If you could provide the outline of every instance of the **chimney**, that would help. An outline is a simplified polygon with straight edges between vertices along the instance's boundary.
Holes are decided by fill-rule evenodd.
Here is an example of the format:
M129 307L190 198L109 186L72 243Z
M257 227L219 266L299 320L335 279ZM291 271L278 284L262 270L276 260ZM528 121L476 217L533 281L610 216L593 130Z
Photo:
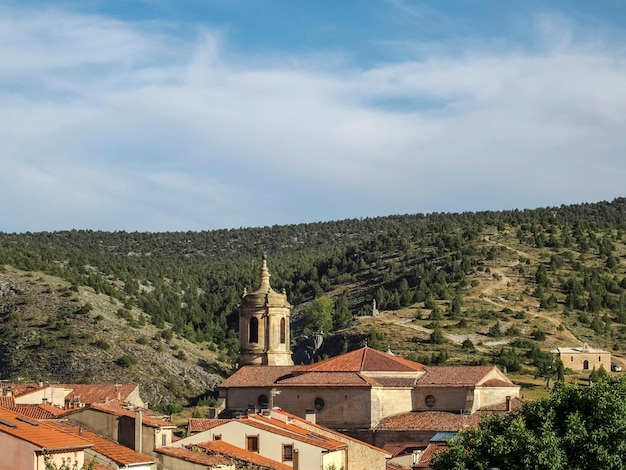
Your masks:
M139 453L142 453L142 414L141 410L135 410L135 434L134 438L135 441L134 450Z
M511 411L511 396L506 396L506 412Z
M44 383L43 381L39 381L38 384L39 388L43 388L44 384Z
M292 464L293 470L299 470L299 450L294 448L292 451Z
M116 387L116 399L119 401L121 401L121 393L120 386L116 384L115 389Z
M305 414L305 420L311 422L312 424L316 424L316 413L314 409L306 409Z

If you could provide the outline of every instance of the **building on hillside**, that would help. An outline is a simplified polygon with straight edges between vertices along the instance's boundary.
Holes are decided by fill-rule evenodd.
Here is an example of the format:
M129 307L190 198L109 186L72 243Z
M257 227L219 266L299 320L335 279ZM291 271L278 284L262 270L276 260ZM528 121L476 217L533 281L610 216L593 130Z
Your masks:
M112 440L103 437L81 426L76 426L64 421L55 421L54 424L69 434L82 437L94 445L90 448L85 450L85 461L98 463L110 470L119 470L132 468L134 470L156 470L157 466L154 459L145 454L141 454Z
M112 400L123 401L133 406L144 407L144 403L140 396L138 385L134 384L47 384L42 381L37 384L16 384L4 383L0 388L0 396L13 396L16 404L37 404L46 403L65 410L79 408L96 403L105 403Z
M594 369L604 368L607 372L611 370L611 352L604 350L590 347L585 342L582 347L561 347L551 351L560 358L565 368L568 368L576 372L591 371Z
M59 467L63 461L72 463L76 462L78 468L82 468L85 461L85 452L93 446L90 441L80 436L67 433L53 424L32 420L0 406L0 470L37 470L46 468L45 463L46 456Z
M170 422L159 418L148 416L149 410L129 406L125 407L115 403L108 404L92 404L91 406L69 411L62 417L73 424L84 427L100 435L132 449L139 453L143 453L153 456L155 449L171 445L173 438L173 432L176 426Z
M260 360L249 360L253 340L271 345L282 344L283 337L288 339L289 333L279 328L263 328L258 335L249 332L257 326L263 324L270 315L268 305L279 304L287 310L288 303L283 293L278 302L264 292L273 292L269 284L269 272L264 259L260 280L260 287L253 294L246 295L239 308L240 321L244 322L239 329L241 350L239 355L241 367L218 386L219 396L217 411L220 417L244 416L248 411L271 409L275 405L297 416L314 415L317 424L373 442L373 432L377 424L384 418L405 413L435 411L470 415L485 407L504 406L510 400L519 398L519 386L515 385L496 366L452 366L430 367L367 347L309 365L292 365L282 357L281 361L270 360L263 347L255 350ZM253 322L249 313L250 305L257 305L258 322ZM286 320L290 317L284 309L278 318ZM267 320L268 325L276 325L277 321ZM255 298L246 300L251 295Z
M175 447L200 447L208 452L221 454L219 446L223 443L233 446L239 454L239 459L249 459L257 455L276 463L271 468L284 469L316 470L320 468L343 468L347 470L384 470L390 453L345 435L323 427L315 423L286 412L277 408L257 413L250 413L238 419L190 420L188 428L192 430L189 436L174 443ZM233 456L233 451L223 455ZM259 466L258 462L249 461ZM251 453L251 456L241 452Z

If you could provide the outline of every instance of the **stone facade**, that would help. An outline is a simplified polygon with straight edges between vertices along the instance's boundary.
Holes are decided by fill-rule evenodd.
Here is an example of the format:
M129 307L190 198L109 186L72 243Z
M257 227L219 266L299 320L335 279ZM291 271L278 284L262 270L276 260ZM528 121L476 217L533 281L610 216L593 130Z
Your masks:
M611 370L611 353L601 349L591 348L586 343L581 347L568 347L558 348L552 351L560 358L565 368L569 368L575 372L582 372L587 371L591 372L594 368L597 370L603 367L607 372Z

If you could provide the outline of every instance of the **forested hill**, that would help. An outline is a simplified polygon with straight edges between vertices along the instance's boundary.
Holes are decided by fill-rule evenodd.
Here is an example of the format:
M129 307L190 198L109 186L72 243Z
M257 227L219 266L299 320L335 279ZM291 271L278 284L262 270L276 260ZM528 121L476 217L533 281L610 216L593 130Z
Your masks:
M450 335L481 332L496 335L508 324L528 322L528 312L559 319L544 326L514 329L510 337L527 340L536 329L549 330L549 324L571 333L583 342L601 334L603 347L609 333L611 346L626 348L622 324L626 323L626 281L624 276L626 231L626 199L528 210L450 214L441 213L392 216L308 224L195 232L144 233L75 231L11 234L0 232L0 279L6 287L0 289L0 379L44 373L34 368L33 359L64 339L63 324L72 324L79 316L106 317L96 300L86 303L84 293L108 300L115 314L130 331L153 331L164 340L175 338L214 353L223 368L233 361L236 355L235 312L244 288L256 288L262 255L267 255L274 289L285 289L295 308L294 338L321 329L341 340L328 353L357 346L369 335L369 344L398 342L396 348L406 355L415 349L406 342L430 343L422 349L433 353L419 358L433 360L435 351L424 332L442 329ZM30 284L44 285L36 300L9 295L11 291L25 293L15 278L31 272ZM376 324L352 319L371 313L373 299L381 312L397 312L394 322ZM408 311L413 317L414 334L409 338L393 330ZM37 304L46 318L40 318L36 332L23 313ZM46 307L45 296L74 301L77 305ZM96 330L86 339L107 351ZM437 353L440 361L455 353L449 346L445 354ZM16 347L26 351L15 357ZM110 361L121 361L110 353ZM130 370L134 365L121 363Z

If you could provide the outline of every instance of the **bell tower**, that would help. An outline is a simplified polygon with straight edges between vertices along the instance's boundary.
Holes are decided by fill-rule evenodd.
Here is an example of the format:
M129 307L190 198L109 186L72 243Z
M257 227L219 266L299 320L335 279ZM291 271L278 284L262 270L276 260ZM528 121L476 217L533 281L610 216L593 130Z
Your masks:
M265 257L260 272L260 285L254 292L249 293L244 289L242 301L238 308L239 312L239 348L238 363L240 367L244 365L293 365L290 347L290 316L292 307L287 300L286 292L278 293L271 288L269 280L270 276Z

